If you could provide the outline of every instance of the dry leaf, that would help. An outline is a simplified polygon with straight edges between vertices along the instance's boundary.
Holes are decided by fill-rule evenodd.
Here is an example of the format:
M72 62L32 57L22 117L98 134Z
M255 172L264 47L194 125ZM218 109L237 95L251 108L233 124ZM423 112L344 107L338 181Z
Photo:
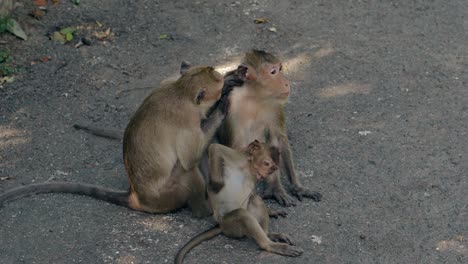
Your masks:
M39 6L47 6L47 0L35 0L33 1L34 5Z
M59 4L59 0L53 0L54 5L58 5Z
M114 34L111 30L111 28L108 28L107 30L99 32L94 32L94 34L93 34L97 39L101 41L108 40L112 40L113 36L114 38Z
M44 56L40 58L41 61L45 63L46 62L50 61L51 59L51 57L49 56Z
M6 176L2 176L4 177L0 177L0 181L11 180L9 179L14 179L14 177Z
M277 29L275 27L271 27L267 29L271 32L277 32Z
M46 13L42 10L38 8L35 8L31 11L30 16L33 16L31 17L35 18L39 20L42 19L42 18L45 14Z
M25 33L17 21L11 18L10 17L7 21L6 30L10 32L20 38L24 40L27 40L27 37Z
M267 18L263 17L264 18L258 18L254 20L255 25L256 24L260 24L269 22Z

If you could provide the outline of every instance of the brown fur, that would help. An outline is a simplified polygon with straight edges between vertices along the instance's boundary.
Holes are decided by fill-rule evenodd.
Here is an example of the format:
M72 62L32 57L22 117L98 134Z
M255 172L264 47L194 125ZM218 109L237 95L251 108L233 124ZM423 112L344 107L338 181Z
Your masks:
M290 90L289 82L282 73L281 61L273 55L263 51L255 50L247 53L236 71L229 72L225 78L239 78L244 81L241 87L235 88L229 98L230 109L225 121L216 135L220 143L238 150L242 149L254 139L258 139L269 142L280 150L280 168L287 176L292 186L291 193L299 199L303 197L309 197L317 201L321 200L321 194L308 190L301 185L296 174L286 131L285 122L284 105L288 98ZM281 205L290 206L296 203L287 195L279 179L280 171L271 175L267 180L267 187L264 193L264 197L274 197Z
M205 120L206 126L202 130L201 122L209 108L219 99L223 83L223 77L211 67L197 67L186 70L178 80L166 83L151 93L143 102L130 121L124 133L123 146L123 158L130 184L129 192L114 190L110 190L92 185L69 183L49 183L20 187L0 195L0 203L33 193L60 192L72 193L90 196L134 209L152 213L163 213L175 210L187 204L191 206L194 216L200 217L209 215L211 211L205 196L205 183L198 169L198 163L209 141L224 118L224 113L220 110L214 111L212 115Z
M277 170L278 152L276 148L255 140L240 152L219 144L210 144L209 151L210 174L208 189L208 195L213 211L214 219L220 224L196 236L183 246L176 256L175 263L181 264L186 254L195 246L222 233L229 237L240 238L246 236L254 240L263 250L287 256L298 256L302 254L303 250L293 245L288 235L269 232L269 211L261 199L255 192L255 183ZM280 213L273 213L273 215L285 215Z

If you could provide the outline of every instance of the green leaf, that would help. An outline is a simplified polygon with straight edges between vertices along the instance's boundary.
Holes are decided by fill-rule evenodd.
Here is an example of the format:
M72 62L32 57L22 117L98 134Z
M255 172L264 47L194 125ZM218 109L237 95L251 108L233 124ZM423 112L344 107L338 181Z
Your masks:
M20 38L24 40L27 40L27 37L25 33L17 21L11 18L7 20L6 26L6 30L10 32Z
M75 5L79 5L80 4L80 0L71 0L71 2Z
M0 33L2 33L6 31L6 19L0 18Z
M61 33L64 35L72 34L76 32L76 29L72 27L66 27L68 28L64 28L60 30L60 34Z
M49 37L53 40L58 42L62 44L65 44L66 40L63 35L59 32L55 31L57 32L55 32Z
M166 34L160 34L159 39L167 39L168 37L168 35Z
M71 33L67 33L65 36L67 41L70 42L73 38L73 34Z

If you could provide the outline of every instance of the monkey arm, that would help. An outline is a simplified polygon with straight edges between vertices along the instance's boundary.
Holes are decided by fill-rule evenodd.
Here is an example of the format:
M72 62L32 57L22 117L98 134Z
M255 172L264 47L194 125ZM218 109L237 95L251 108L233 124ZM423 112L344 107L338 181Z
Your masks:
M240 154L236 151L230 148L220 144L214 143L210 145L208 150L210 171L209 176L209 184L213 191L217 194L224 186L224 168L226 160L233 162L240 159Z
M223 113L217 108L210 113L208 115L205 119L203 119L200 126L202 131L203 131L206 136L206 138L212 138L214 135L216 131L221 124L225 117L225 113Z
M207 118L203 119L201 125L201 129L208 135L210 135L213 128L216 131L221 124L224 119L229 107L229 96L234 87L239 87L243 85L244 81L239 78L236 73L230 75L226 75L224 82L220 99L210 108L207 114ZM214 135L214 133L210 136Z
M291 151L289 142L286 136L280 137L281 160L282 168L286 174L290 183L292 184L292 188L291 193L295 196L300 200L302 200L302 197L307 197L312 199L315 201L320 201L322 196L320 193L313 191L303 187L299 180L295 170Z

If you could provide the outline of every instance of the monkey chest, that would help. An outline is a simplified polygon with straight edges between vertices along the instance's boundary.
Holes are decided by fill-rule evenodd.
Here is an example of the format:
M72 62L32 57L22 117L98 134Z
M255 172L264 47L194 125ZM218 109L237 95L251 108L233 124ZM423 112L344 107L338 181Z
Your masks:
M231 170L229 169L225 169L224 185L223 189L212 197L210 198L214 214L215 219L218 220L222 218L225 214L237 209L242 208L246 209L247 207L250 196L255 187L255 183L246 179L242 171Z
M246 146L254 140L258 140L265 143L268 137L274 141L277 133L277 129L279 126L277 116L275 115L276 111L263 111L258 108L247 107L244 108L233 109L231 118L230 118L232 130L232 147L236 149L240 149ZM270 142L274 144L276 142Z
M258 140L265 143L268 139L272 145L277 146L277 133L275 127L269 122L264 122L261 120L258 121L252 120L252 122L245 123L244 126L240 126L237 132L238 133L234 133L233 139L233 148L237 149L241 149L245 147L253 141Z

